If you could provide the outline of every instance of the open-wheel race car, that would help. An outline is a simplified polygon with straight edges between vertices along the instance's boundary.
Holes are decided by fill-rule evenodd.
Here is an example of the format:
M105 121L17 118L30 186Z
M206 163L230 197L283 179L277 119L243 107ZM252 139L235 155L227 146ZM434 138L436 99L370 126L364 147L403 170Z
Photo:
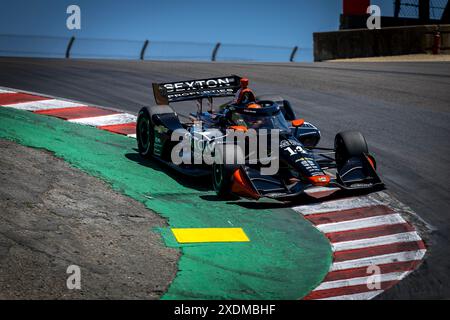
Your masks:
M309 194L316 190L369 190L384 187L376 171L376 162L373 156L369 154L366 140L360 132L348 131L337 133L334 148L318 148L321 133L314 125L296 117L295 112L288 101L278 96L262 96L256 97L248 87L248 80L237 76L226 77L153 84L154 97L157 105L143 108L139 111L136 131L139 154L146 158L153 158L186 175L199 177L212 176L212 184L219 197L224 198L242 197L252 199L265 197L281 200L293 200L302 194ZM265 136L273 130L277 130L279 139L276 146L277 152L269 148L269 157L277 153L278 169L276 173L269 175L262 174L262 167L267 166L261 159L249 160L256 152L232 143L224 142L224 137L235 131L245 132L251 129L258 133L264 131ZM183 122L169 104L189 100L196 100L197 110L189 115L188 120ZM223 160L210 163L187 161L180 163L173 159L175 153L179 158L192 160L206 151L212 151L214 158ZM174 132L180 132L189 145L188 149L175 149L180 140L173 139ZM214 108L213 98L234 96L234 100ZM221 133L220 143L217 132Z

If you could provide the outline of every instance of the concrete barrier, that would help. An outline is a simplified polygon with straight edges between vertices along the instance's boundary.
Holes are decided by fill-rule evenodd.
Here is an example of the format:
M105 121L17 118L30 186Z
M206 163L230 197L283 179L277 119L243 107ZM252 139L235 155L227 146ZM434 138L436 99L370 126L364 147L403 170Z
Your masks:
M314 61L320 61L338 59L366 57L386 56L410 54L431 53L433 47L434 35L438 30L441 34L441 53L450 53L450 25L424 25L420 26L392 27L375 30L361 29L314 33Z

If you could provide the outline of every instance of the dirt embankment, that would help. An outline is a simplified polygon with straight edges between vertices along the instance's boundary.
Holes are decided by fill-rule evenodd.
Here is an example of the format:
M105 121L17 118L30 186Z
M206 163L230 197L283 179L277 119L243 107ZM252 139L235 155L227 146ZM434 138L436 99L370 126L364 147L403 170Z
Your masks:
M71 167L48 152L25 147L0 139L0 299L71 299L75 298L98 299L157 299L163 294L176 274L179 251L166 247L158 234L151 229L166 226L165 221L139 203L114 191L105 183ZM66 272L69 265L79 265L81 273L81 290L68 290L66 283L69 276Z

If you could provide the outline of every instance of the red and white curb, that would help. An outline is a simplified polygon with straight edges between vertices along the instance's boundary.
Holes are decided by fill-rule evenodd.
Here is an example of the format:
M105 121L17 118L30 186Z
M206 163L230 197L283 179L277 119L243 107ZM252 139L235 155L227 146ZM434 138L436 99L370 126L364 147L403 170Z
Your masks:
M328 238L331 244L333 253L333 262L328 273L322 283L303 299L371 299L396 284L418 267L426 252L426 247L419 234L410 223L405 220L403 216L414 214L384 192L380 192L368 196L342 199L295 207L294 210L300 213ZM0 89L0 106L30 111L39 114L55 117L83 125L95 126L100 129L135 138L136 116L131 114L67 100L42 96L38 94L19 92L12 89ZM310 196L318 198L328 196L339 189L333 188L318 188L310 191Z
M0 89L0 106L29 111L39 114L56 117L70 122L97 127L97 128L119 134L126 135L130 137L135 138L136 123L137 117L134 115L100 107L87 105L79 102L47 97L35 94L20 92L8 89Z
M333 261L329 271L322 283L303 299L310 300L320 299L353 300L371 299L396 284L417 268L424 257L426 252L426 247L419 234L410 223L403 218L405 211L404 207L398 205L383 191L363 197L348 198L324 202L317 204L299 206L292 209L300 213L328 238L331 244L333 253Z

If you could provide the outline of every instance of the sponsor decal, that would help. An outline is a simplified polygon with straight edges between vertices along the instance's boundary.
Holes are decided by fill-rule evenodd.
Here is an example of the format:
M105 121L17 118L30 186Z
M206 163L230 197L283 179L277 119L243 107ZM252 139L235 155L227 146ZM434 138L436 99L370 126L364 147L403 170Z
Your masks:
M202 90L209 89L213 89L227 87L231 87L234 83L234 78L224 77L225 78L210 79L202 80L186 81L173 83L169 83L163 84L163 88L165 89L168 94L176 92L178 93L185 92Z
M223 77L199 80L193 80L158 84L159 96L166 97L169 101L177 101L190 100L203 97L233 96L239 87L239 77L235 76L229 76L227 77Z
M206 97L207 96L212 96L229 95L233 95L235 90L231 89L218 89L216 90L209 90L198 92L200 91L188 91L180 93L176 92L177 93L168 93L167 96L169 100L177 99L182 98L196 97L200 95L200 94Z
M155 132L159 133L160 134L169 132L167 131L169 130L165 127L161 125L157 126L154 127Z
M154 155L159 156L161 156L162 150L162 142L159 136L160 135L155 134L154 145Z
M355 183L350 185L352 186L350 187L359 188L367 188L372 187L372 184L368 183Z
M177 129L172 133L171 140L178 142L171 151L171 160L175 165L186 164L192 164L190 154L193 154L194 164L201 164L212 165L213 163L220 164L255 164L259 161L263 166L261 168L261 174L266 175L273 175L277 173L279 169L279 130L270 130L270 139L267 134L267 130L261 128L258 132L254 129L250 129L245 132L233 130L226 130L225 136L220 130L201 131L202 125L196 122L191 133L184 129ZM236 148L227 148L227 146L233 146ZM246 160L245 154L249 155ZM258 139L258 133L262 133L261 134ZM238 156L240 152L243 156Z

